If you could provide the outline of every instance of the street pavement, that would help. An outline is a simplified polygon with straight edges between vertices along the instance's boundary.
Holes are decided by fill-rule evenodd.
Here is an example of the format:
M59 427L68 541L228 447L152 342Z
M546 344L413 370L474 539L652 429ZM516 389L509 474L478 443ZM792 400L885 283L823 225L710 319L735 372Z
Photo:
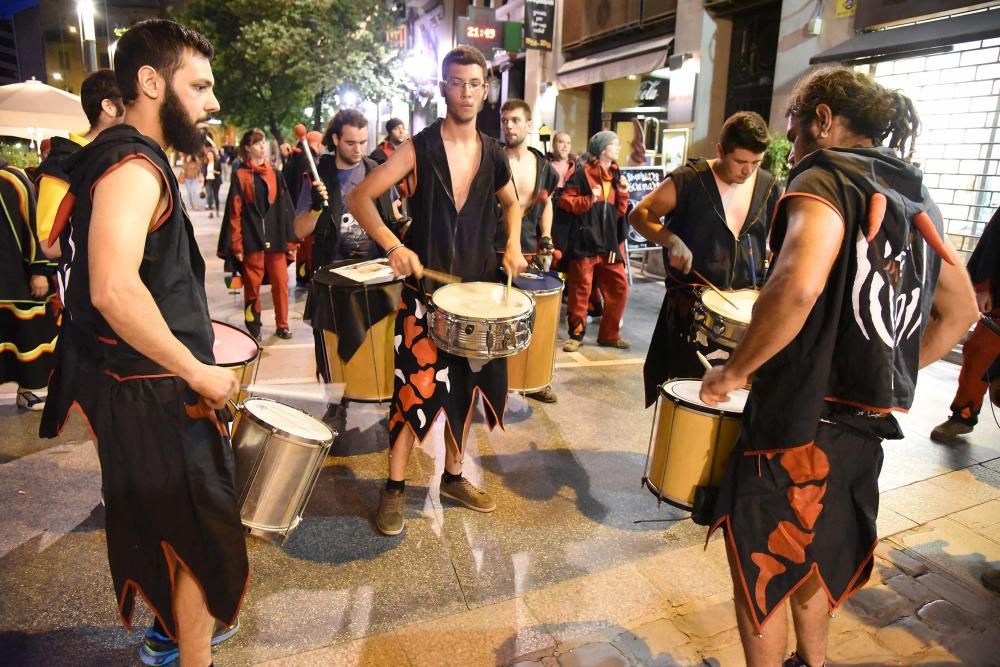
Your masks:
M386 471L386 405L351 403L344 415L334 416L315 381L311 331L302 321L305 294L291 287L291 341L274 337L273 310L265 287L264 350L256 380L278 398L331 422L339 431L301 524L284 544L248 538L252 577L237 635L214 651L217 665L479 666L742 665L723 544L718 535L704 545L706 531L641 487L653 413L642 409L641 365L663 293L660 280L636 273L623 330L634 346L628 352L596 347L593 326L581 351L557 354L554 383L560 401L547 406L512 393L505 418L506 431L489 432L478 417L468 443L464 474L497 496L498 510L486 515L459 508L438 496L444 445L440 424L411 458L407 485L406 530L398 537L384 537L374 529L373 516ZM984 569L1000 566L1000 429L988 408L973 434L949 446L928 439L929 430L946 417L959 367L941 361L922 372L913 410L900 418L907 438L885 443L876 570L869 585L835 614L829 660L834 664L1000 664L1000 602L978 583ZM106 558L97 456L89 433L77 417L58 440L37 439L38 415L16 409L13 385L2 385L0 400L0 663L15 665L132 665L150 615L140 603L131 634L118 621ZM226 291L221 261L214 257L219 220L194 211L197 238L208 262L207 288L213 318L242 326L242 296Z

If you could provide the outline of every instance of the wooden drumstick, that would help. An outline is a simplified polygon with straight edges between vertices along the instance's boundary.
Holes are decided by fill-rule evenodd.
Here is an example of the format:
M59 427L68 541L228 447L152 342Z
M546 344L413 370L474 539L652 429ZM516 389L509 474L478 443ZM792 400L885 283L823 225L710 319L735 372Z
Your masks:
M316 385L305 385L309 389L305 391L291 388L287 385L267 385L250 383L252 384L241 385L240 390L250 394L267 396L278 398L304 400L321 403L336 403L340 401L345 387L345 383L335 383ZM302 384L291 386L300 387L305 386Z
M695 353L699 361L704 367L707 370L711 370L712 366L708 359L699 351L696 350Z
M692 268L691 272L693 273L709 287L713 291L719 295L723 300L734 308L739 308L739 306L730 299L721 291L696 270Z
M449 284L462 282L461 278L455 275L431 269L424 268L422 274L422 275L430 278L436 281Z
M510 305L510 295L512 284L512 274L508 273L507 277L507 281L505 295L505 305L508 306Z

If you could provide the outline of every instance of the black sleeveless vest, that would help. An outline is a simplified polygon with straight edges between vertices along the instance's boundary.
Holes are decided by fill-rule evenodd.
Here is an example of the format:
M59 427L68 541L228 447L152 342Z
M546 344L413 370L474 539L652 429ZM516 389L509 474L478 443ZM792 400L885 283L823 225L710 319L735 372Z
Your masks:
M135 364L148 368L148 360L118 336L91 302L89 276L89 234L92 211L92 191L101 177L130 159L146 159L161 172L167 192L168 202L166 211L147 236L139 272L140 278L152 295L171 332L203 363L214 364L213 346L214 338L204 287L205 265L195 239L191 223L184 209L177 181L166 156L158 144L125 123L102 132L95 141L73 154L63 165L71 177L70 195L75 199L68 223L60 233L61 246L67 249L60 272L60 289L66 310L63 318L69 320L84 344L93 346L111 366L127 368Z
M405 240L407 247L414 251L426 267L456 275L466 281L496 280L498 267L498 256L493 248L497 232L496 194L510 179L510 170L505 154L497 141L480 132L482 152L479 168L474 176L467 199L461 211L456 210L447 157L441 134L442 121L438 120L413 137L417 181L415 192L411 195L409 208L413 221Z

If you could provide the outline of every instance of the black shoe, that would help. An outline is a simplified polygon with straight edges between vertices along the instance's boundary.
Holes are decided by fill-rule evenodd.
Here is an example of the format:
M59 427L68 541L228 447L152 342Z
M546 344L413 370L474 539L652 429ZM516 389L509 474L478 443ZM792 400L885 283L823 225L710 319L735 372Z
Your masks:
M524 394L526 397L545 403L553 404L557 402L557 396L551 386L547 386L539 391Z
M257 342L261 342L261 325L247 322L246 327L248 332Z
M279 338L287 340L292 338L292 331L288 328L279 328L276 330L276 334Z

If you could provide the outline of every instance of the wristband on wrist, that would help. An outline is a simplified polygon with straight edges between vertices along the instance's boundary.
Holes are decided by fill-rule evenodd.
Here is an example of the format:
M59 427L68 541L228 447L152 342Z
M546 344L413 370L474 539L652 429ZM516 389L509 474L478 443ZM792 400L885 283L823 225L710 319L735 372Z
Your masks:
M388 257L395 251L404 246L404 244L400 242L392 246L385 251L385 256Z

